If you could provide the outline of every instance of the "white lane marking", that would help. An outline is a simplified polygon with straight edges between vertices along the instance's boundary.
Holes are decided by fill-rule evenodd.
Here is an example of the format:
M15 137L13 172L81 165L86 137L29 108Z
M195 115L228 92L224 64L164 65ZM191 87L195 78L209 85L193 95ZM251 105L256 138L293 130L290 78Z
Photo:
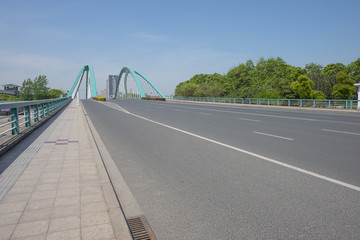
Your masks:
M358 133L348 132L335 130L323 129L320 130L325 131L331 132L340 133L352 135L360 136L360 134Z
M183 111L180 109L172 109L175 111Z
M208 113L198 112L198 114L210 116L211 114Z
M260 120L254 119L241 118L237 118L240 120L251 121L256 122L260 122Z
M269 134L255 131L253 133L257 134L262 135L273 137L292 141L295 139L280 136Z
M269 162L288 168L308 175L324 180L330 182L355 190L360 192L360 187L350 184L319 174L288 164L281 162L282 161L272 159L246 150L242 149L214 140L180 129L174 127L158 122L152 120L132 113L128 112L128 114L133 116L153 123L185 134L204 140L224 147L243 153L263 160Z

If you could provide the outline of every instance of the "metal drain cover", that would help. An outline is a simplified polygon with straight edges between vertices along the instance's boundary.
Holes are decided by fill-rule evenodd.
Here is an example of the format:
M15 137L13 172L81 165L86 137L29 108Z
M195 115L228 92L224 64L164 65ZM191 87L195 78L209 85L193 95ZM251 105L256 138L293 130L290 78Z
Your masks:
M156 238L149 225L144 215L140 215L142 216L139 216L127 219L127 222L129 226L130 230L134 240L156 240Z

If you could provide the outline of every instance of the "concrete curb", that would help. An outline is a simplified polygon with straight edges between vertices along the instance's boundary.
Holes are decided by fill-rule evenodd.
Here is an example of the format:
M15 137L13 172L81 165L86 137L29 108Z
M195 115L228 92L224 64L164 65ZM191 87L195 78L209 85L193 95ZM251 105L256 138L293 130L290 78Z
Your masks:
M114 230L116 235L118 239L133 239L130 232L128 224L126 220L127 219L143 215L143 211L138 204L114 162L110 154L106 148L95 128L86 112L85 108L81 105L85 118L92 136L95 142L100 156L102 160L103 170L100 174L105 178L111 179L109 180L111 181L104 185L104 192L106 199L109 204L109 211L111 219L113 223ZM116 199L113 197L115 192Z
M195 101L183 100L179 100L167 99L167 102L175 102L194 103L199 104L218 105L236 107L260 108L276 109L281 110L291 110L306 111L323 112L327 112L348 113L353 113L360 114L360 110L342 109L333 109L323 108L325 109L320 108L302 107L298 107L278 106L258 105L256 104L238 104L230 103L210 102Z

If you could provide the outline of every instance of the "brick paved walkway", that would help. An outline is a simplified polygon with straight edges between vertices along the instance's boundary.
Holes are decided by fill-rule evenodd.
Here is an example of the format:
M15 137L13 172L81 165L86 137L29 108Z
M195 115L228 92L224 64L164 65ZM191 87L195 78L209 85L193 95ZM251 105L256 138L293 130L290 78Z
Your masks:
M86 239L132 239L123 216L90 131L84 117L82 109L74 100L53 124L58 124L33 157L22 174L0 203L0 239Z

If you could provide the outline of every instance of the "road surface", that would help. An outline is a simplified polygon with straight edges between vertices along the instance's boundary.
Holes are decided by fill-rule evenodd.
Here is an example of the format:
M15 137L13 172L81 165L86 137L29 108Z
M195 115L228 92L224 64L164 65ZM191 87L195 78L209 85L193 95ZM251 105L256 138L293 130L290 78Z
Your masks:
M122 107L124 112L93 101L83 101L86 110L124 178L144 212L158 239L357 239L360 234L360 161L359 153L360 127L360 114L283 110L183 103L155 102L132 100L120 100L112 102Z

